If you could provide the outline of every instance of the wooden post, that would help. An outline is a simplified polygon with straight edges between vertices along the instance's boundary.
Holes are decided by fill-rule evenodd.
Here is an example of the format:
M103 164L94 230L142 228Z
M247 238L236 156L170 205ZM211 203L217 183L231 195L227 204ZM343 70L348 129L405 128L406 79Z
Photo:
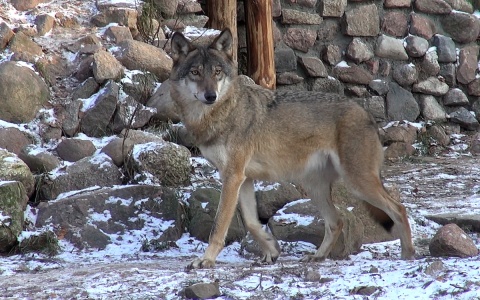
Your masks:
M275 89L276 85L276 79L274 59L274 51L272 9L272 0L245 0L245 4L247 47L248 64L247 71L248 75L258 84L269 89Z
M207 10L207 14L209 18L207 25L207 27L215 29L222 30L228 27L231 31L234 40L233 47L233 57L235 62L237 62L238 41L237 32L237 0L206 0Z

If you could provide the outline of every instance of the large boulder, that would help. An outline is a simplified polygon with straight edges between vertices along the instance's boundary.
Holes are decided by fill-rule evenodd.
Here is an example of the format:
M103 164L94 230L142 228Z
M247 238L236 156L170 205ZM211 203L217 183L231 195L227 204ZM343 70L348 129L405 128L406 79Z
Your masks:
M17 238L23 230L24 220L24 212L28 199L23 184L17 181L0 181L0 252L7 252L14 246L17 241Z
M14 154L3 149L0 149L0 181L16 181L21 182L28 196L30 196L33 194L35 186L34 178L28 166L20 159Z
M32 121L35 117L40 108L44 107L50 99L49 89L41 77L30 68L23 64L11 61L0 63L0 119L6 121L14 123L26 123Z
M166 186L182 186L189 183L191 170L190 157L191 156L189 150L183 146L178 145L174 143L163 141L165 142L157 143L152 142L144 144L135 145L133 149L131 158L128 163L128 166L135 171L134 180L138 182L145 181L150 183L159 184Z

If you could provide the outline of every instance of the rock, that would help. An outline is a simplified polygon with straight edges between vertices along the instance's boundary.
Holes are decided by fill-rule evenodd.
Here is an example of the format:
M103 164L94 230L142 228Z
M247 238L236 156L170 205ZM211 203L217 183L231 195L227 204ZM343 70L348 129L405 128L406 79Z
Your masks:
M11 39L14 35L14 33L7 24L8 23L2 22L0 24L0 50L3 50L7 45Z
M111 41L115 43L119 43L125 40L128 40L133 39L131 32L129 28L124 26L111 26L109 27L108 27L104 34L104 38L105 37L107 41ZM163 32L161 28L160 31Z
M463 91L458 88L453 88L455 89L450 89L447 93L443 98L443 104L447 106L460 106L469 105L469 101L467 97L463 92Z
M43 36L47 34L53 29L55 22L55 18L47 14L41 14L43 15L38 15L35 19L35 23L37 30L38 35Z
M166 122L171 121L174 123L179 123L180 119L175 102L172 99L170 95L170 84L169 80L164 81L147 102L145 106L151 107L156 109L156 113L152 114L152 118L157 120Z
M178 5L179 4L179 0L158 0L156 2L161 12L162 16L166 18L170 18L174 16L176 14Z
M340 0L342 1L334 0L324 0L321 4L322 12L321 10L321 15L324 17L342 17L345 11L345 9L347 5L347 0Z
M325 228L325 223L318 209L318 206L309 199L302 199L290 203L285 206L272 217L269 222L269 226L273 235L279 240L294 242L299 241L309 242L319 247L323 239ZM329 256L332 258L344 258L360 249L362 242L364 229L362 223L355 215L345 208L336 208L344 223L343 229L338 239Z
M203 242L208 242L211 230L212 229L218 206L220 199L220 191L212 188L197 188L191 195L187 202L189 203L188 210L188 221L187 225L190 235ZM228 245L235 241L241 241L246 234L246 230L244 227L239 208L237 208L226 236L225 243Z
M97 190L80 192L75 195L62 198L57 201L44 202L38 206L38 214L35 227L53 227L60 231L66 240L74 244L76 248L96 248L100 249L104 248L109 244L115 244L119 242L111 239L108 235L113 234L121 239L123 234L132 234L142 228L151 226L160 240L178 239L181 235L183 225L181 220L184 209L181 203L173 191L158 186L142 185L130 185L111 188L101 188ZM163 226L153 225L167 221L172 221L170 226Z
M371 114L377 122L382 122L386 120L386 112L385 101L383 97L381 96L373 96L370 98L366 98L366 105L364 105L364 108Z
M426 40L430 40L437 31L435 24L432 20L425 16L420 15L415 13L411 13L410 16L410 31L409 29L410 34L414 35L419 36L426 39Z
M210 299L215 298L222 295L221 294L219 288L219 286L217 282L213 283L197 283L192 285L185 288L184 293L185 297L188 299Z
M307 73L310 77L327 77L328 75L327 71L323 63L319 58L313 57L299 57L298 60L302 66L303 66Z
M446 83L442 82L436 77L430 77L426 79L413 85L412 90L412 92L416 92L420 93L433 95L436 96L440 96L444 95L449 91L449 87Z
M380 22L378 10L376 4L367 4L358 6L345 12L346 30L346 34L350 36L377 36L380 30ZM364 16L370 16L367 18Z
M39 174L49 172L58 167L61 163L59 159L55 156L49 152L42 148L32 145L28 145L19 152L18 156L29 168L32 173Z
M476 78L468 84L468 94L472 96L480 96L480 78Z
M323 60L327 62L331 66L335 65L341 61L342 54L340 49L338 45L327 45L327 46L324 51L322 56Z
M478 255L478 250L471 238L459 227L455 224L448 224L439 229L429 244L430 254L436 257L460 257L464 258L469 257L473 257Z
M102 153L102 154L84 158L67 167L63 171L59 170L56 174L50 174L44 178L43 184L40 188L39 199L42 200L48 199L49 200L56 199L60 194L68 192L80 190L97 186L98 187L107 187L122 184L122 174L107 155Z
M428 78L428 77L437 76L437 75L440 71L440 66L438 62L438 57L437 52L433 49L435 48L431 48L420 61L418 65L419 67L419 78L420 80L424 80Z
M62 123L62 130L65 134L67 136L73 136L79 131L80 123L79 115L80 109L84 103L80 100L75 100L65 104L65 112L64 110L65 117Z
M0 148L6 149L10 152L18 155L24 147L28 145L33 143L33 139L28 137L25 133L14 127L7 127L5 128L0 128Z
M473 45L471 46L466 46L460 49L458 56L457 78L458 82L463 84L467 84L471 82L475 79L476 75L477 63L479 51L479 45Z
M412 145L416 141L417 137L417 131L416 127L406 124L400 126L392 126L386 129L381 139L384 145L389 145L396 142L399 142Z
M95 153L96 149L92 141L74 138L68 138L70 139L65 139L58 144L56 148L56 151L60 158L67 161L74 162L78 161L83 158L91 156Z
M387 114L389 120L402 120L415 121L418 116L419 116L420 112L419 106L412 94L412 93L404 89L397 84L392 81L389 85L389 91L386 98Z
M8 49L12 52L23 55L24 59L20 60L25 60L34 63L35 57L44 55L41 47L28 36L22 32L17 32L10 41L8 45Z
M265 223L267 221L280 209L286 204L298 199L303 198L301 194L294 185L286 182L279 183L257 182L255 196L257 200L257 209L259 218ZM261 189L258 188L262 185Z
M27 1L23 0L11 0L10 2L15 9L21 11L26 11L35 8L38 4L43 3L48 1L40 0L31 0Z
M8 253L17 242L17 238L23 230L24 220L24 211L26 207L28 199L23 184L17 181L0 181L0 252ZM1 160L0 164L2 164Z
M314 79L309 87L309 90L314 91L319 91L327 93L336 93L342 95L344 94L343 86L340 82L340 81L330 76L326 78L318 78Z
M471 131L477 130L480 126L480 125L476 118L467 109L463 107L459 107L458 109L453 112L449 113L450 121L451 121L455 123L460 124L460 126L468 130L473 130Z
M122 138L115 138L110 141L107 145L102 148L100 152L107 154L111 158L113 162L117 167L121 167L128 159L129 155L130 155L134 145L133 141L129 138L124 139Z
M474 11L472 4L474 2L470 2L466 0L444 0L455 10L457 10L472 14Z
M14 154L7 151L8 150L0 149L0 181L16 181L20 182L23 186L27 196L30 197L33 193L35 189L35 184L33 175L30 170L28 166L20 159Z
M370 48L362 39L358 38L353 38L352 42L348 46L346 54L348 58L352 59L355 63L359 64L360 63L368 60L374 57L374 53L373 52ZM322 76L325 77L327 76Z
M135 171L135 180L139 181L147 179L151 182L165 186L170 186L174 187L183 186L190 183L191 164L189 160L191 155L188 149L182 146L169 142L165 141L161 143L136 144L133 149L132 155L127 166Z
M362 68L356 65L348 65L343 62L341 62L334 67L333 72L334 76L338 78L341 81L346 83L361 84L365 84L365 85L369 83L373 80L373 76L369 72Z
M292 48L306 53L314 44L317 37L316 31L306 29L296 28L288 28L286 32L283 37L285 44Z
M292 9L282 9L282 21L281 19L282 24L292 24L297 25L301 24L306 25L318 25L322 23L323 19L320 15L304 12L298 10Z
M320 41L329 42L331 42L336 38L337 34L341 32L341 27L339 23L336 20L332 19L326 18L320 26L318 26L317 35L319 36L316 38Z
M83 105L82 109L84 112L80 126L82 132L89 136L98 137L106 135L108 126L113 115L118 101L119 91L119 85L110 80L98 93L94 95L94 101L88 102Z
M369 84L369 88L370 88L378 95L382 96L386 95L389 89L388 83L386 81L378 79L374 79L376 80L372 80Z
M456 61L456 51L455 42L449 37L438 34L437 33L434 37L433 44L437 48L438 58L438 62L447 63Z
M56 256L60 252L60 248L56 234L52 230L47 230L40 233L36 233L29 235L26 237L20 236L18 248L21 254L26 254L34 252L43 254L49 256Z
M164 50L145 43L133 40L125 40L117 44L120 50L115 53L118 60L127 68L131 70L136 70L147 71L155 74L160 82L162 82L168 79L173 63L172 59L167 54Z
M411 6L412 2L411 0L385 0L384 6L386 7L384 8L406 8Z
M396 37L403 37L407 34L408 26L407 17L405 13L397 11L389 11L384 14L381 28L383 32L391 36Z
M274 54L275 64L275 70L280 73L283 72L296 71L297 65L296 60L296 56L294 52L291 48L285 47L277 47L275 50Z
M394 142L386 149L384 153L385 159L390 160L394 160L411 156L415 153L416 149L410 144L405 143L401 142Z
M179 1L177 8L177 14L188 14L202 12L202 9L201 4L195 1L194 2L187 0L179 0L178 3Z
M130 138L135 145L137 144L154 143L162 144L164 141L162 137L151 133L139 130L123 130L119 135L120 139L125 137Z
M48 87L39 75L24 65L11 61L0 63L0 119L12 123L27 123L33 120L38 111L47 104L50 99L50 95Z
M297 75L296 73L292 72L283 72L285 73L280 73L276 75L276 84L280 86L281 85L293 85L301 82L305 79L304 78Z
M445 268L443 262L439 260L433 262L426 267L424 273L432 277L436 278L439 276L440 272L444 271Z
M442 126L438 125L433 125L427 129L427 134L435 140L442 146L445 147L449 145L450 143L450 136L446 134L445 130Z
M133 98L137 102L143 105L147 103L149 99L152 95L155 89L159 84L153 74L146 72L136 72L127 75L122 82L122 87L125 94ZM124 96L120 98L125 100ZM152 109L152 114L154 111Z
M452 224L452 223L470 232L471 231L476 232L480 232L480 216L472 214L473 215L466 214L448 213L444 213L446 214L428 215L427 214L426 218L439 224L443 225Z
M76 88L73 92L72 95L72 100L82 99L86 99L90 97L97 92L100 86L97 82L94 77L90 77L84 81L78 86Z
M380 35L377 40L377 46L375 50L375 55L380 56L378 57L386 58L394 60L408 60L408 56L403 45L403 40L390 37L385 35Z
M396 82L402 86L407 87L413 84L417 81L418 77L418 74L416 66L414 64L410 63L411 64L406 64L400 65L394 69L393 74L393 78Z
M428 95L420 95L419 99L420 104L421 112L425 120L432 120L438 122L442 122L440 123L446 122L447 118L446 119L447 114L443 108L438 102L434 96Z
M480 31L480 20L474 15L456 11L452 11L449 15L442 17L440 20L443 28L448 35L450 35L453 40L459 43L467 44L476 40L479 35Z
M451 87L457 86L456 85L456 68L454 64L452 63L448 63L450 64L441 64L440 66L440 70L439 75L442 76L445 82L446 83Z
M406 42L405 49L409 56L417 58L424 56L427 51L429 48L429 44L427 40L421 37L416 36L412 35L410 35L405 38L405 44Z
M452 10L452 8L446 1L442 0L415 0L415 8L419 11L428 14L449 14Z
M94 76L96 81L100 84L108 80L113 80L118 81L122 77L124 73L124 69L120 62L116 59L113 55L106 51L99 51L93 55L93 65L92 67Z
M137 129L144 127L155 113L155 109L147 107L136 101L133 97L128 96L124 99L118 101L113 120L109 126L112 131L116 133L121 132L124 128Z

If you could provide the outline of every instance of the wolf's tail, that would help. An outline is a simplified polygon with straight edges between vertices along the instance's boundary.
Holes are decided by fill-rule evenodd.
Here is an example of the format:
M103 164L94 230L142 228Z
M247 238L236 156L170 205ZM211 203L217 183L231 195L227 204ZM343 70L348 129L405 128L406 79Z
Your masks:
M380 224L383 228L389 232L390 232L394 224L393 220L382 210L368 203L364 202L365 205L370 214L375 221Z

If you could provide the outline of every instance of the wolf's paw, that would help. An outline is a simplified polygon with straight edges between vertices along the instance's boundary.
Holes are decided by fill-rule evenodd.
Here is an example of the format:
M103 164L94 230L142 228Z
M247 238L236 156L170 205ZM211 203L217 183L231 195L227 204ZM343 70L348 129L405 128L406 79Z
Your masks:
M194 260L188 265L187 264L186 270L199 269L213 268L215 266L215 262L211 260L202 258L198 258Z
M306 263L307 262L317 262L324 261L325 259L325 257L321 256L309 255L305 255L304 257L300 259L300 262Z

